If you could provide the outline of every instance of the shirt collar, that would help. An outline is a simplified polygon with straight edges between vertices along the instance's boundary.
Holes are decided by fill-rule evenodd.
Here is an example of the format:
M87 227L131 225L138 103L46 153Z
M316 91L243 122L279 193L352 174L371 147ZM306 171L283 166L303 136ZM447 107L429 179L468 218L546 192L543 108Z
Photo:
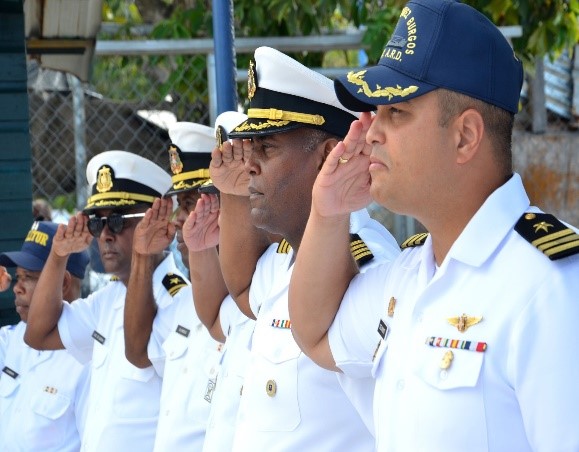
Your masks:
M529 209L530 203L519 174L515 173L508 181L491 194L471 219L451 248L446 260L451 258L473 266L480 266L493 254L508 233L512 231L514 225L524 212Z

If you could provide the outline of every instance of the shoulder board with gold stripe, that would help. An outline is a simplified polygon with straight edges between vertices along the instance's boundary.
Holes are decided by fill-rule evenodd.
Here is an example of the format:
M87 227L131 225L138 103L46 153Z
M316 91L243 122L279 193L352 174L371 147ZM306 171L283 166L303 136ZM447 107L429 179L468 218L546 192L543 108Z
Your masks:
M424 245L425 241L429 234L427 233L419 233L411 236L402 243L400 247L402 249L419 246Z
M282 254L288 254L291 249L291 245L284 239L282 239L278 246L277 251L277 253Z
M188 285L184 278L177 274L169 273L164 276L162 283L167 290L171 296L175 296L182 288Z
M514 229L526 240L542 252L551 260L556 260L579 253L579 235L574 231L562 223L553 215L544 213L531 213L529 212L522 215L516 224Z
M120 281L120 278L117 276L113 275L112 277L111 275L110 281L116 282Z
M364 241L360 237L358 234L350 234L350 247L351 253L358 265L360 267L372 260L374 256Z

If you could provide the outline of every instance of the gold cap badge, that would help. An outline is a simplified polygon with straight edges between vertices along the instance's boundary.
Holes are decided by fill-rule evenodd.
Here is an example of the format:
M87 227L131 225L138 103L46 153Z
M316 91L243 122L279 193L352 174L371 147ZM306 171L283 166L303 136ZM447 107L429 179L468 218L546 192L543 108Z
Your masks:
M98 171L97 181L96 188L99 193L110 191L113 185L112 178L112 170L109 166L103 165Z
M181 160L180 159L177 148L175 145L171 145L168 150L170 162L170 167L173 174L178 174L182 172L183 168L183 164Z
M250 100L254 97L257 87L256 78L255 67L255 63L252 59L249 64L248 73L248 99Z

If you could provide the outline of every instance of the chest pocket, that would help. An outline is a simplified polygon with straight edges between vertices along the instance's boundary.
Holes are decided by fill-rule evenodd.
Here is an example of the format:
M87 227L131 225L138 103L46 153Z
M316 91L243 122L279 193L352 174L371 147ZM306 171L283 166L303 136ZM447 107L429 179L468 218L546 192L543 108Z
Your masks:
M51 420L55 420L63 416L67 411L71 404L70 398L63 394L50 392L47 387L46 389L35 394L31 401L31 409L37 414Z
M422 380L429 385L440 390L447 390L459 388L471 388L475 387L478 381L481 371L485 353L466 350L424 346L420 350L418 358L416 362L415 371L416 375ZM449 352L452 353L452 358L449 362Z
M170 361L177 360L181 358L186 354L188 347L188 342L186 338L174 332L169 335L165 341L162 346L165 353L166 359Z
M243 398L247 397L246 403L250 406L251 415L257 429L263 431L292 431L300 424L301 418L299 407L298 388L298 359L301 355L301 351L294 340L290 329L284 329L270 327L261 338L253 343L253 354L252 369L248 373L243 390Z
M18 390L20 386L20 378L15 379L3 373L0 373L0 408L7 408L11 398L15 398L18 393ZM4 418L4 413L0 412L0 419Z

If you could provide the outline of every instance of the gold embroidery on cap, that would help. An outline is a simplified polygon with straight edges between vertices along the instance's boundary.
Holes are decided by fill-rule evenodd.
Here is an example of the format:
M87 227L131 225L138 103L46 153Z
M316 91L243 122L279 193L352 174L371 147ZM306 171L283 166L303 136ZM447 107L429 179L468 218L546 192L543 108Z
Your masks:
M322 125L326 122L322 115L316 115L296 112L280 110L272 108L264 109L250 108L248 111L248 117L253 118L273 120L284 120L316 125Z
M253 60L249 62L248 75L248 99L250 100L254 97L256 90L257 86L255 74L255 64Z
M170 167L173 174L178 174L182 172L183 168L183 164L181 160L180 159L177 149L174 145L171 145L168 150L170 161Z
M107 166L102 166L98 171L97 181L96 188L99 193L110 191L113 186L112 178L111 173L111 168Z
M271 127L282 127L290 123L292 121L273 121L269 120L259 124L247 123L247 122L241 125L235 129L235 132L241 132L249 130L260 130Z
M367 70L361 70L363 71L356 72L352 71L347 74L347 80L353 84L361 87L358 92L363 92L368 97L387 97L389 101L394 97L405 97L418 91L419 87L413 85L403 88L398 85L395 87L385 87L383 88L378 85L376 90L372 91L368 84L363 78Z

